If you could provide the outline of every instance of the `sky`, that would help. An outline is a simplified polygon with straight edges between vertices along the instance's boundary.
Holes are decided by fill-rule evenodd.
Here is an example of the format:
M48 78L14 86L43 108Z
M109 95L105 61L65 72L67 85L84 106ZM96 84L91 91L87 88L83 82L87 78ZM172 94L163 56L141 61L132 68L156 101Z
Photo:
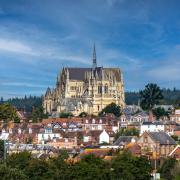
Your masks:
M180 0L77 0L0 0L0 93L5 99L13 97L22 97L25 95L41 95L46 92L47 87L54 87L56 82L56 78L63 66L68 67L92 67L92 56L93 44L96 44L97 61L98 66L109 67L117 67L122 70L124 78L125 91L138 91L143 88L148 82L156 83L162 88L180 88Z

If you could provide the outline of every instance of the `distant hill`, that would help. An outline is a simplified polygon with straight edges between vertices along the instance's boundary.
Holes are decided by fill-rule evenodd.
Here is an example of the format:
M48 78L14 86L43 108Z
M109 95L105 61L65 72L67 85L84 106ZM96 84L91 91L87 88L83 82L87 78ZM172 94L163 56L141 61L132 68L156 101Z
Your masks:
M161 104L166 104L179 105L180 103L180 90L174 88L173 90L169 89L163 89L163 92L164 100L161 101ZM139 92L126 92L125 94L126 104L130 105L131 104L138 104L138 101L140 97Z

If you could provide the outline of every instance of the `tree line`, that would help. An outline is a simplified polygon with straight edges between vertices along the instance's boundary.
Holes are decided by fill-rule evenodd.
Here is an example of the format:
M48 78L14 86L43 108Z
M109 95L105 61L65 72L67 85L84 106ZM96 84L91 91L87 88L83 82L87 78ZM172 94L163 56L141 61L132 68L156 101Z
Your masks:
M180 106L180 90L175 88L173 89L162 89L162 93L164 98L160 102L160 104L164 104L171 105L171 104L177 106L177 105ZM126 92L125 95L126 104L130 105L135 104L137 105L140 100L140 93L138 92Z

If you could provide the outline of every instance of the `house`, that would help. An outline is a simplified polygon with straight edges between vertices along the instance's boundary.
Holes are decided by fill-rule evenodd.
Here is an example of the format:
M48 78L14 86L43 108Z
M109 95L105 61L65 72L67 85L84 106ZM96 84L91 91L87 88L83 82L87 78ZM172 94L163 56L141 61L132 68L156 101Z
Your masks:
M113 131L108 131L104 129L99 136L99 144L104 143L109 143L107 144L111 143L110 144L113 142L115 134Z
M180 145L178 145L170 152L169 156L172 157L177 158L175 159L180 160Z
M172 136L170 135L174 135L174 131L178 126L178 124L174 121L165 121L164 124L165 128L165 132L169 135Z
M89 131L98 130L103 130L105 129L111 131L117 132L119 129L119 123L118 119L113 116L105 115L107 116L99 118L95 118L87 117L82 119L82 130L84 131L91 130Z
M176 109L170 116L170 120L173 121L177 122L175 123L180 123L180 109Z
M93 130L95 131L90 131L84 132L83 137L83 143L86 145L95 145L99 144L99 137L102 132L102 130Z
M68 138L54 139L46 143L49 145L56 148L61 149L72 149L77 147L77 139L76 137L74 138Z
M158 156L163 157L167 157L171 151L175 148L176 144L176 143L173 138L172 138L166 133L161 131L159 132L149 132L145 131L140 137L137 141L137 145L138 143L141 147L142 154L151 153L153 154L153 152L157 154Z
M60 129L56 129L52 127L54 126L52 124L48 124L48 125L41 129L37 136L38 136L38 143L42 143L42 144L46 142L46 141L50 141L54 139L61 139L62 137L62 133L63 133Z
M180 137L180 125L176 126L176 127L173 132L174 135L178 136L179 139Z
M135 142L130 142L130 143L126 145L125 149L135 156L141 156L141 146Z
M119 136L119 137L113 144L113 145L118 146L123 148L123 147L132 142L133 143L135 143L137 141L137 137L133 136Z
M164 122L158 121L154 121L156 122L143 122L140 127L140 135L142 135L145 131L150 132L154 132L165 131L165 127L163 123Z

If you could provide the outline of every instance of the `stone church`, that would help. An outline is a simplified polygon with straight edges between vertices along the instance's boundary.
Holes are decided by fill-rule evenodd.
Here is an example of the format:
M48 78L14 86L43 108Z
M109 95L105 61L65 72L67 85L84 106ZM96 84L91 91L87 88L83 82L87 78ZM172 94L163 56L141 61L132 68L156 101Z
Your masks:
M93 54L93 59L92 67L86 68L64 67L60 73L57 78L56 87L53 89L48 88L44 96L43 101L43 105L45 112L51 115L57 115L61 112L72 112L75 116L80 114L81 112L85 112L91 114L97 115L101 110L109 104L113 102L121 107L125 107L124 85L123 80L123 76L121 70L118 68L106 68L97 66L96 54L96 50L94 45Z

